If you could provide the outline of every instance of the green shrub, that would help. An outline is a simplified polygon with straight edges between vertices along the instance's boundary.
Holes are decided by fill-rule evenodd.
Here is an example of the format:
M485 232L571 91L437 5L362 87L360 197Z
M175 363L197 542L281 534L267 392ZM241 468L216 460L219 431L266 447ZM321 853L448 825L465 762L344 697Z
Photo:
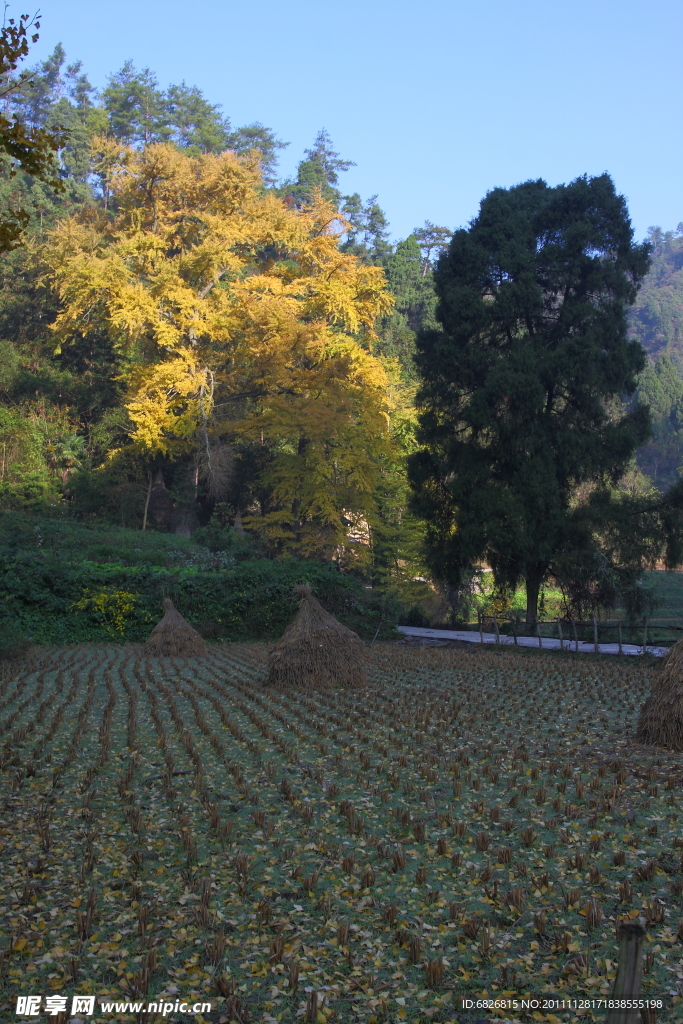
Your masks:
M212 552L229 554L237 560L242 560L257 557L262 547L256 539L248 535L240 535L232 527L209 524L194 531L191 539L196 543L207 548Z
M0 661L12 659L19 656L25 652L27 643L29 640L22 632L18 622L4 613L0 617Z

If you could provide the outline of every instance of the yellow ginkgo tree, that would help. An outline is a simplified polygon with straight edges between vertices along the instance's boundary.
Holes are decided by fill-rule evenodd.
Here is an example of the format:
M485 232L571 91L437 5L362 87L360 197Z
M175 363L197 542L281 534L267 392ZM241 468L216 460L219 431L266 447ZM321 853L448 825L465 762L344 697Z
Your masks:
M389 444L390 391L382 363L371 354L374 323L391 305L382 270L339 250L339 237L345 226L337 211L321 198L300 211L262 186L257 159L231 154L190 156L164 144L136 151L99 139L100 171L106 185L108 211L92 209L59 225L38 253L59 299L61 309L52 327L57 347L103 329L126 361L127 408L131 424L131 444L141 451L176 457L201 450L210 473L212 452L227 444L255 441L269 446L272 455L262 477L274 499L265 514L253 514L245 525L278 543L281 549L327 557L372 527L374 486Z

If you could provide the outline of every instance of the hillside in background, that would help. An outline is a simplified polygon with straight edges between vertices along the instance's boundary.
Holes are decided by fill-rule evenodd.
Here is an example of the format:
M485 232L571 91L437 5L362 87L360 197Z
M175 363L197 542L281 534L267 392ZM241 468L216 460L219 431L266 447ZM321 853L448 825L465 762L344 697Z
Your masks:
M651 359L655 361L664 355L668 356L679 372L683 375L683 223L674 231L663 232L661 228L650 228L649 239L653 247L652 265L631 312L631 332L643 345Z
M652 265L631 312L630 325L632 335L641 342L649 355L649 365L641 376L637 398L650 406L653 423L653 439L638 451L636 459L638 467L660 490L666 490L678 480L683 462L683 223L676 230L664 232L659 228L651 228L648 235L653 247Z

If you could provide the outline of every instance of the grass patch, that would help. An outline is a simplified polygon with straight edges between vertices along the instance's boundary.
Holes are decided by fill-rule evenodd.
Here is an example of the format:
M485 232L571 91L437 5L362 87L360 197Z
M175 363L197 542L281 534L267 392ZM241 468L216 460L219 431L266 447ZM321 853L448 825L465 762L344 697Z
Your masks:
M266 648L258 644L215 645L206 660L144 659L140 648L116 646L40 652L41 663L6 670L0 693L3 788L0 823L3 863L0 945L4 952L1 1001L8 1019L18 993L33 992L214 1001L212 1020L293 1021L456 1021L458 995L598 997L610 992L617 958L616 930L621 919L641 918L648 926L643 994L666 998L659 1022L676 1019L683 997L681 795L683 756L635 746L631 736L652 675L648 663L537 654L374 645L369 650L369 683L362 691L286 694L265 691ZM558 1020L578 1020L576 1011L557 1012Z
M669 571L655 571L646 574L647 583L654 589L659 603L655 613L657 620L667 620L676 625L683 626L683 572L678 570Z

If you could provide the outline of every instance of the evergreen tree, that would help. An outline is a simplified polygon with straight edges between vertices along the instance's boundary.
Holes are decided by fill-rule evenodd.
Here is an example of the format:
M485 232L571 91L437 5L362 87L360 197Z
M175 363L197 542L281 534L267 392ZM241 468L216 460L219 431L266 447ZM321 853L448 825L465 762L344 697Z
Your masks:
M260 123L256 122L237 129L229 137L229 148L239 154L247 153L254 149L260 151L260 163L264 184L270 187L274 186L277 180L276 173L278 158L278 151L286 148L289 144L277 139L273 131Z
M676 367L667 355L663 355L656 363L648 365L639 378L636 400L649 408L652 419L652 440L638 450L636 458L637 465L651 480L656 487L664 491L676 484L680 478L680 468L683 463L683 381Z
M566 550L589 546L590 529L577 527L583 509L578 488L605 493L609 481L616 481L649 431L649 414L641 405L623 413L617 405L620 394L633 394L646 357L640 344L627 338L626 313L648 268L650 245L635 245L625 203L607 174L552 188L540 180L488 193L469 229L458 230L435 272L439 328L420 332L417 341L417 365L422 380L418 439L424 447L409 460L415 510L426 520L430 562L435 575L454 585L468 568L483 559L491 565L499 588L513 588L521 578L526 584L528 621L536 619L540 586Z
M631 334L639 339L650 356L655 358L665 353L669 356L679 371L683 373L683 223L676 230L665 232L658 228L650 228L649 238L653 251L651 267L629 316Z
M306 159L299 163L296 183L286 186L287 193L298 207L312 203L316 189L321 193L324 199L339 207L342 199L341 193L337 187L340 173L355 165L353 161L343 160L332 147L332 141L326 130L322 129L318 134L312 148L305 151Z
M413 235L423 254L423 276L427 275L428 271L433 268L435 261L447 248L453 233L450 229L442 226L436 226L427 220L422 228L414 229Z
M415 379L414 355L416 331L436 325L434 317L436 301L431 270L424 276L423 256L414 233L398 243L394 252L383 261L389 288L395 299L394 311L380 324L378 351L384 356L398 358L405 376L409 379Z
M96 91L89 81L86 74L82 72L82 61L77 61L67 67L66 73L67 85L67 92L83 121L95 105Z
M274 185L278 151L288 145L276 138L274 132L257 122L231 131L229 119L222 115L220 105L209 103L199 88L185 83L170 86L165 92L159 88L155 75L148 69L138 72L129 60L120 71L109 79L109 84L102 94L111 133L125 145L142 146L166 140L195 154L210 153L217 154L229 149L241 154L256 149L260 151L264 183Z
M179 85L171 85L164 98L165 118L169 132L169 139L181 147L199 153L220 153L230 147L230 122L220 114L220 106L210 104L196 86L188 87L184 82Z
M47 59L31 69L30 76L11 94L10 101L12 111L22 123L35 128L45 128L54 121L51 116L54 106L65 92L65 82L62 70L66 60L66 55L62 44L58 43Z
M110 77L107 87L103 91L102 96L109 121L109 128L114 137L126 145L143 145L166 140L171 133L166 116L167 112L164 94L159 88L156 76L147 68L140 71L135 70L133 62L128 60L120 71Z
M379 263L391 254L392 248L388 240L389 232L389 224L385 214L377 202L377 195L372 196L364 204L358 192L344 197L341 211L350 224L346 239L342 246L343 251L351 252L371 263Z
M427 326L436 326L427 322L432 317L436 302L432 279L426 279L422 272L422 259L420 249L414 234L397 244L395 252L385 260L384 264L390 289L396 300L396 308L405 314L408 325L415 332Z
M9 95L8 100L13 113L19 122L30 128L59 133L63 144L57 157L62 177L72 177L85 182L90 172L90 142L93 134L106 128L106 117L95 105L96 93L82 69L81 61L69 65L64 69L67 54L59 43L47 59L34 67Z
M54 192L62 191L63 187L58 171L55 155L66 140L66 134L61 127L46 127L35 119L28 122L18 114L16 105L34 76L30 71L15 75L17 67L28 53L28 32L39 27L38 21L23 14L18 21L9 18L0 31L0 79L7 112L0 116L0 174L5 198L10 197L0 220L0 252L7 252L16 246L30 221L30 214L25 208L13 201L11 184L19 169ZM49 75L51 81L63 62L61 51L50 64ZM31 36L32 43L38 40L37 30ZM38 119L38 107L33 115Z

